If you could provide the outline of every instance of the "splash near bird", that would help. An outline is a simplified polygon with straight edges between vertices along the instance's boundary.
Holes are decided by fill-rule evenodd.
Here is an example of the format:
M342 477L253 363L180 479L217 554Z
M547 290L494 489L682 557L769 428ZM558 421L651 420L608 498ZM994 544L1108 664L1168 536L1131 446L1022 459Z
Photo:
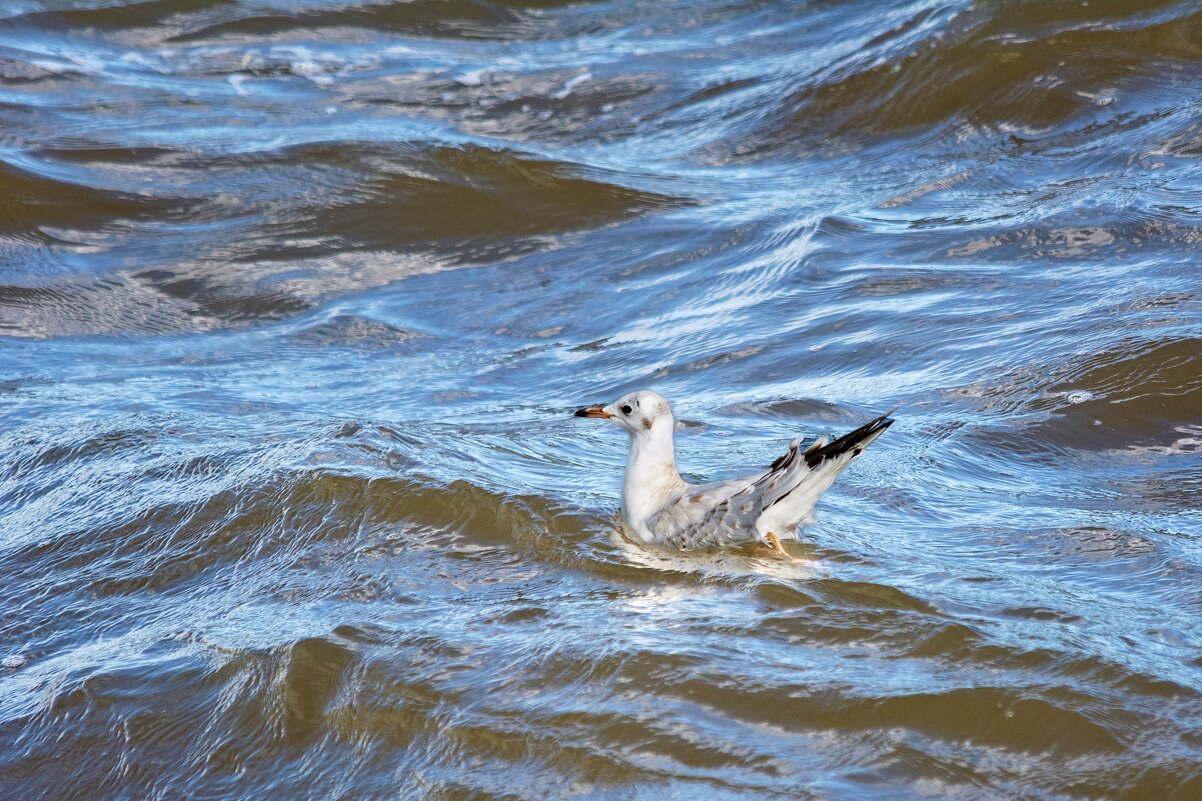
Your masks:
M676 467L674 443L675 422L669 401L651 390L627 394L611 405L586 407L574 412L577 417L605 419L630 433L631 446L622 488L622 515L637 538L647 544L677 547L681 550L759 542L787 556L780 539L796 538L798 529L809 519L818 500L845 468L895 421L886 413L828 444L822 438L802 452L799 439L765 471L747 477L701 485L685 483Z

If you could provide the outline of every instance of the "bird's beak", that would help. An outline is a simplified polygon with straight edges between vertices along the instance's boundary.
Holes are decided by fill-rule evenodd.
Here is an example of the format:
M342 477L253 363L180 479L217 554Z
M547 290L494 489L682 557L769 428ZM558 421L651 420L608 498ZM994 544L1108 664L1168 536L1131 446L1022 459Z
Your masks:
M607 419L615 416L605 411L601 405L582 408L576 411L573 415L578 417Z

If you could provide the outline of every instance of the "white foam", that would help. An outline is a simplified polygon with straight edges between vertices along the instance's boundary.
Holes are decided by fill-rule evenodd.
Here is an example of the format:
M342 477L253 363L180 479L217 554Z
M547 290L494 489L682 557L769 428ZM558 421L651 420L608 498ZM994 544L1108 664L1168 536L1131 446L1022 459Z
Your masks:
M467 71L451 77L455 82L468 87L480 86L488 72L487 68L480 68Z
M564 99L568 97L576 87L588 81L592 80L593 76L591 72L586 72L576 76L565 82L563 86L558 90L552 93L550 96L556 99Z

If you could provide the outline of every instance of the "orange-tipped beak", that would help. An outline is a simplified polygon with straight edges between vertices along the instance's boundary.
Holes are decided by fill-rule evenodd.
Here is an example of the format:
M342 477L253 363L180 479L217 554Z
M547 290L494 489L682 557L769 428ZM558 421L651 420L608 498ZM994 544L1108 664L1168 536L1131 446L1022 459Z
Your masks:
M598 405L582 408L576 411L573 415L578 417L607 419L613 417L613 415L605 411L603 407Z

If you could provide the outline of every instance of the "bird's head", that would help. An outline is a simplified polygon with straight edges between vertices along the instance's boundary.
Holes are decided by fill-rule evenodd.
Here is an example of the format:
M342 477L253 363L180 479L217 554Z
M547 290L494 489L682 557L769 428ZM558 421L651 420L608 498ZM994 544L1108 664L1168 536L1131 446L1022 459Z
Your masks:
M664 427L670 430L674 424L670 402L655 392L643 390L628 394L611 404L603 406L589 406L576 411L575 416L580 417L606 419L636 436Z

